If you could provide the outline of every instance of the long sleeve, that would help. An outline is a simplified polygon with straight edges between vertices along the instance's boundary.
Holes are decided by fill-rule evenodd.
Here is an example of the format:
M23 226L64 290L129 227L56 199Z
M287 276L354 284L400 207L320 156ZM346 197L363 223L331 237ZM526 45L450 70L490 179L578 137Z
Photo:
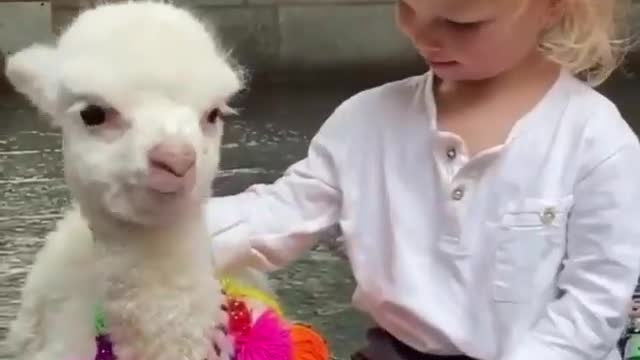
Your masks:
M567 257L557 282L561 297L549 304L533 328L521 336L522 341L511 352L503 356L501 360L604 360L612 350L623 330L627 317L627 306L631 298L640 270L640 151L637 144L633 143L623 148L602 162L576 185L575 192L576 202L569 219Z
M256 184L239 194L231 196L212 198L206 205L205 214L212 237L214 257L218 267L226 268L230 266L249 264L262 270L270 271L283 267L300 256L314 245L317 240L315 235L320 231L333 225L338 221L341 204L341 197L336 166L336 158L343 154L345 141L337 123L337 115L333 114L311 141L306 158L289 167L280 179L271 184Z

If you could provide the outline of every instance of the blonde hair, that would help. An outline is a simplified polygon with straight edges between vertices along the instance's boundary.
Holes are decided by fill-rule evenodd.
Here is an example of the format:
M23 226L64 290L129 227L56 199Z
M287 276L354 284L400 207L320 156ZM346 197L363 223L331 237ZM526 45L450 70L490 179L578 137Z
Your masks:
M632 5L631 0L562 0L563 12L558 23L543 34L540 45L542 52L551 60L561 65L575 75L594 86L601 84L621 65L626 54L632 45L631 40L631 26L628 16L631 11Z

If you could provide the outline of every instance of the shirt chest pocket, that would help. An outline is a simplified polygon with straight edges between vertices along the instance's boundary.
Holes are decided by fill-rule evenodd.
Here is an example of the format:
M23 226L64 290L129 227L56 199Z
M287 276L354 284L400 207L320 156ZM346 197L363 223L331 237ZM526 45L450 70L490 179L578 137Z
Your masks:
M568 215L573 202L572 195L558 198L523 198L508 203L500 212L496 222L490 224L490 235L496 243L494 278L494 297L496 301L519 302L526 300L535 286L535 279L539 276L544 276L551 271L555 271L564 253Z

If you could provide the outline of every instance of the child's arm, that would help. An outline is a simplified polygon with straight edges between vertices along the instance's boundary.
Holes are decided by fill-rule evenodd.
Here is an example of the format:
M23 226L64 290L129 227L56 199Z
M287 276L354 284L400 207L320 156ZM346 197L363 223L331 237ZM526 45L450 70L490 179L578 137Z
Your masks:
M628 306L640 272L640 148L634 141L602 161L575 186L575 204L569 219L567 257L557 282L561 297L548 305L532 329L518 336L523 340L501 360L602 360L612 351L626 324Z
M214 258L218 268L224 269L230 266L243 266L250 265L266 271L274 270L283 266L296 259L315 244L317 232L335 224L338 220L341 203L341 193L338 184L336 162L346 154L346 143L344 127L339 124L337 111L327 121L311 141L306 158L291 166L280 179L271 185L258 184L237 195L224 197L214 197L206 206L206 216L213 243Z

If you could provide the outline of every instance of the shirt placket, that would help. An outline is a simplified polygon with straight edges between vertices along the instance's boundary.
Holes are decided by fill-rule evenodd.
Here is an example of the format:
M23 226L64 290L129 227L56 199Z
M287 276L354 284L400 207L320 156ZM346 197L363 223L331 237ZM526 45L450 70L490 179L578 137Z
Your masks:
M502 146L498 146L481 152L470 159L465 145L462 139L453 133L439 132L435 148L436 154L436 159L440 173L442 186L445 193L443 242L450 253L466 254L470 252L471 245L463 235L463 223L471 206L470 202L474 191L483 173L493 162L498 155Z
M471 190L471 184L461 173L462 169L466 166L468 159L463 141L457 136L450 133L438 132L438 140L435 147L435 155L440 174L442 187L445 193L444 216L443 246L448 252L463 255L468 252L468 247L463 243L461 238L462 228L461 219L464 217L465 205L468 195Z

